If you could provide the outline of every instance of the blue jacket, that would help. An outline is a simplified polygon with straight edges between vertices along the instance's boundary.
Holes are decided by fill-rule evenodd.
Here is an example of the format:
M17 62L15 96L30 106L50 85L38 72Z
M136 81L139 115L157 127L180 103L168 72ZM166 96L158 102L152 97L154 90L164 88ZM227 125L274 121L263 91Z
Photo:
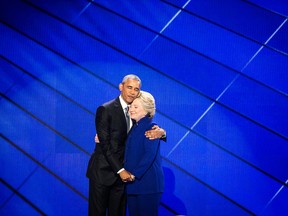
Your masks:
M130 132L126 141L126 147L124 164L124 168L128 171L132 173L136 177L135 181L127 183L126 190L127 194L145 194L163 192L164 190L164 176L162 167L161 163L160 146L160 139L150 140L144 136L145 131L150 130L155 123L152 123L152 120L146 116L133 126Z

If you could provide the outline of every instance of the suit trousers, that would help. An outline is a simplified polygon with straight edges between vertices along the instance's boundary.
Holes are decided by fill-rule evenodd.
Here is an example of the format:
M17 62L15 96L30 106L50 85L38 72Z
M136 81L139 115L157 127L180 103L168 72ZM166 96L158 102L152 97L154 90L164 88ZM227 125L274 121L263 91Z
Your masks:
M89 179L89 200L88 215L91 216L106 216L106 212L108 216L125 216L126 214L126 197L124 193L124 185L122 181L120 179L116 181L113 185L109 186L103 185L97 183L91 179Z

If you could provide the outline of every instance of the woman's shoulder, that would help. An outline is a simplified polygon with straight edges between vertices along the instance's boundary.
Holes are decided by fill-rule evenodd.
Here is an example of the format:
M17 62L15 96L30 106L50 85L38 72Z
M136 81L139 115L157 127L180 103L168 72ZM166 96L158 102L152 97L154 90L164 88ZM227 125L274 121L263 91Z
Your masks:
M154 122L149 122L144 126L146 127L144 127L146 131L149 130L151 130L154 126L158 126L158 124Z

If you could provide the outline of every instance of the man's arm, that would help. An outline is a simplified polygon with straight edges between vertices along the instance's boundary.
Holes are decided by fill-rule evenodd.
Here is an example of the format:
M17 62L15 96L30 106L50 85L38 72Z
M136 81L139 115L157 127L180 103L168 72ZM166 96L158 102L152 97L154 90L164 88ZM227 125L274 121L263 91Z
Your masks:
M130 172L126 171L124 168L120 169L121 166L119 161L113 156L115 151L113 147L111 146L110 137L108 126L107 122L109 122L108 117L108 115L104 107L99 107L97 110L95 122L96 124L97 132L94 138L95 143L99 144L105 157L112 168L114 170L118 169L117 173L123 182L132 181L133 179ZM99 133L99 137L98 135L97 133Z
M162 127L161 129L158 125L154 125L151 130L146 131L145 134L146 138L151 139L149 140L160 139L166 142L166 132Z
M95 118L96 124L96 132L99 139L99 144L97 144L101 149L101 151L110 165L112 169L115 173L119 171L122 167L122 163L119 161L118 152L117 154L118 145L116 142L112 142L112 136L110 127L111 117L108 111L104 106L100 106L97 110L96 115L96 120Z

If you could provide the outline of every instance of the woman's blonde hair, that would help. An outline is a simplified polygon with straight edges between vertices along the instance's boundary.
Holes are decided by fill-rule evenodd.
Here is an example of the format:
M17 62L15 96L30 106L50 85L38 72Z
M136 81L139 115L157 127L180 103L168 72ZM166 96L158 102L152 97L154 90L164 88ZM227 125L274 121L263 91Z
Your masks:
M153 96L148 92L144 91L140 91L137 97L138 98L140 99L140 103L142 104L144 109L147 113L149 117L149 118L153 118L155 114L156 110L155 100Z

